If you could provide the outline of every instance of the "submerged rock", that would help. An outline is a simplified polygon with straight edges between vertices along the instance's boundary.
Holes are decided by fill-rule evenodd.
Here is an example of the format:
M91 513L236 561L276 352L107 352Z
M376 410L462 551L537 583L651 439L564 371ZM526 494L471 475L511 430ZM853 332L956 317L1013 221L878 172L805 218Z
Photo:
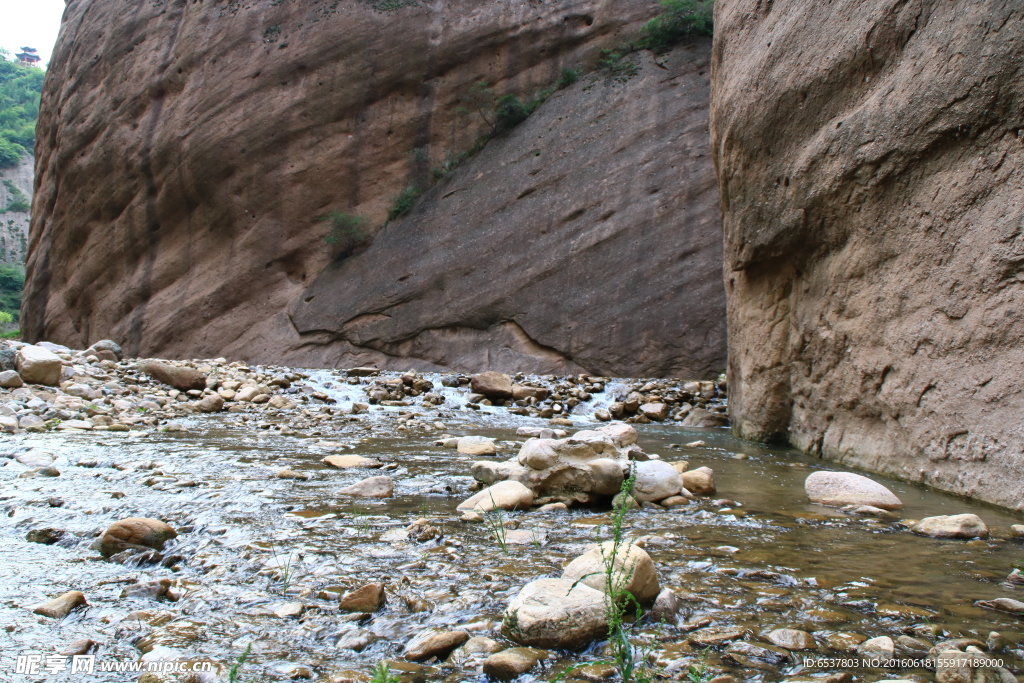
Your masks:
M885 510L897 510L903 507L902 502L886 487L864 476L847 472L832 472L818 471L808 476L805 482L805 488L808 498L813 502L825 505L840 507L850 505L868 505Z
M773 645L793 651L812 650L817 648L817 644L813 636L809 633L805 631L794 629L775 629L767 634L766 639Z
M511 648L489 656L483 664L483 672L492 679L500 681L510 681L516 679L532 670L540 662L545 659L548 653L541 649L520 647L521 648Z
M394 492L394 482L389 476L377 476L364 479L350 486L340 490L338 494L351 496L373 498L388 498L392 496Z
M380 610L386 601L385 586L381 583L370 583L346 594L339 600L339 610L350 612L371 613Z

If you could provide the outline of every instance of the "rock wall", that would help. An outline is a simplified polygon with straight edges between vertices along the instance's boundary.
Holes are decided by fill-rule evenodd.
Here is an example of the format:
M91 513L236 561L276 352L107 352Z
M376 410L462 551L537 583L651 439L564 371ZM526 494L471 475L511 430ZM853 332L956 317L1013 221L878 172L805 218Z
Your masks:
M1020 3L991 0L960 4L929 0L835 0L826 4L783 0L717 0L711 112L712 142L722 198L729 325L730 401L734 430L748 439L786 439L807 452L1024 510L1024 438L1021 378L1024 361L1024 80L1021 73L1024 32Z
M0 264L22 264L26 260L30 217L30 211L10 211L6 210L17 197L5 183L9 182L18 189L25 201L31 202L33 190L33 179L34 157L29 156L14 168L0 169Z
M640 74L624 83L602 78L559 93L509 136L494 140L429 194L411 216L389 224L365 252L337 262L323 240L327 227L316 220L335 210L365 217L377 231L403 187L429 185L433 169L471 147L487 126L465 103L472 84L485 79L496 91L526 98L555 83L564 67L591 68L602 50L633 36L658 9L651 0L447 1L432 2L225 0L221 2L70 0L43 93L37 143L37 209L33 219L22 328L28 339L49 339L79 347L104 336L120 339L130 355L185 357L229 355L255 361L316 365L375 363L383 367L589 371L610 374L709 375L724 368L724 293L711 265L719 259L717 197L707 141L708 46L694 45L657 66L646 56ZM533 119L553 127L546 136Z

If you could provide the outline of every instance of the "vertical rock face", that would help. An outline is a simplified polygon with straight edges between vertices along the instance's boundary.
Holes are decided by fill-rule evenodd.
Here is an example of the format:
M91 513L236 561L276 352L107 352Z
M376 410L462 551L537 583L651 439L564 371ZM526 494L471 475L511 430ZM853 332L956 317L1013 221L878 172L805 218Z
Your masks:
M732 415L736 431L752 439L787 439L806 451L1016 508L1024 508L1021 368L1024 362L1024 84L1020 56L1024 50L1024 28L1019 3L864 0L812 3L789 0L719 0L716 5L711 118L712 140L723 205Z
M0 263L11 264L23 264L27 254L27 243L30 214L28 210L21 210L20 204L30 204L32 199L34 158L30 155L14 168L0 169Z
M447 196L436 188L410 217L390 223L365 252L337 262L323 239L328 227L317 219L335 211L366 217L375 233L404 187L430 185L432 170L470 148L488 126L465 102L473 83L488 81L497 93L527 98L555 83L564 67L593 67L601 50L631 38L658 8L651 0L445 1L237 2L70 0L44 88L37 138L37 210L34 214L22 322L23 335L83 346L100 337L119 338L129 355L217 356L314 365L374 363L378 366L574 370L628 374L709 374L724 367L723 295L718 274L699 284L717 257L717 194L702 132L706 127L707 47L696 46L670 66L647 61L627 84L605 79L563 103L587 133L556 126L560 114L548 114L553 133L496 139L444 182L459 195ZM605 131L599 112L605 105L616 120L633 128ZM600 185L600 162L615 167L616 185ZM468 176L467 167L491 159L478 183ZM601 156L567 160L573 143ZM536 149L537 185L526 175L527 157ZM509 250L528 247L531 259L509 259ZM658 98L654 103L628 102L629 92ZM599 344L580 342L593 329L603 330ZM635 291L643 294L633 311L624 302ZM509 188L497 181L508 163ZM542 327L557 318L558 329L548 333ZM560 94L541 108L550 112Z

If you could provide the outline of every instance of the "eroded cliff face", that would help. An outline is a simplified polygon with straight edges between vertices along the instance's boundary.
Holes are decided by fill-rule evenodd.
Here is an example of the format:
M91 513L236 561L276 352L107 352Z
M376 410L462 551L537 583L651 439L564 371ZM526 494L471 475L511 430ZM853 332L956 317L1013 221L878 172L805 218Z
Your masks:
M472 146L487 125L465 107L466 95L478 80L525 98L555 83L564 67L592 67L600 50L632 37L658 9L650 0L557 0L553 2L223 1L219 2L71 0L45 86L37 138L37 209L33 217L22 329L28 337L82 346L101 336L123 339L127 353L179 357L232 355L254 361L315 365L374 363L382 367L531 370L706 375L724 368L724 294L711 266L719 257L716 185L707 148L708 45L692 44L657 67L646 55L641 73L624 84L603 78L561 91L511 134L494 140L423 199L412 215L388 225L366 252L334 263L319 218L334 210L363 216L379 227L403 187L429 185L431 169Z
M745 438L786 439L812 453L1024 510L1024 438L1021 369L1024 364L1024 81L1021 74L1024 30L1019 2L946 3L935 0L844 0L827 3L750 0L717 1L712 94L712 142L722 196L729 323L731 411L735 430Z
M18 210L23 203L31 203L33 188L33 178L34 158L30 156L22 160L15 168L0 169L0 263L11 264L21 264L25 262L29 229L30 212L26 210Z

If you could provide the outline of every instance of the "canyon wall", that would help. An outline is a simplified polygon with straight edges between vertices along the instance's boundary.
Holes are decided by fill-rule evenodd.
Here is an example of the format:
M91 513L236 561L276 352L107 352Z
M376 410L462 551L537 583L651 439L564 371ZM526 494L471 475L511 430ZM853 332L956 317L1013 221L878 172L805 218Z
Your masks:
M0 169L0 264L22 264L26 260L30 218L30 211L22 209L21 204L32 202L34 158L30 155L13 168Z
M1021 382L1024 361L1024 113L1022 3L990 0L962 4L927 0L838 0L810 3L791 0L717 0L711 110L712 145L722 198L729 328L730 408L735 432L756 440L788 440L806 452L1024 510L1024 399Z
M527 100L557 82L565 67L591 71L603 50L630 40L659 9L651 0L556 0L552 2L225 0L211 2L70 0L43 91L38 129L36 188L22 328L28 340L48 339L80 348L101 337L119 339L131 355L234 358L301 365L483 369L706 377L725 369L725 338L718 194L708 147L709 44L696 40L663 58L635 54L635 68L591 76L551 96L524 124L492 140L433 187L407 217L385 222L396 197L407 187L427 188L489 129L470 97L475 82ZM324 243L327 225L317 220L333 212L366 218L371 244L342 255Z

